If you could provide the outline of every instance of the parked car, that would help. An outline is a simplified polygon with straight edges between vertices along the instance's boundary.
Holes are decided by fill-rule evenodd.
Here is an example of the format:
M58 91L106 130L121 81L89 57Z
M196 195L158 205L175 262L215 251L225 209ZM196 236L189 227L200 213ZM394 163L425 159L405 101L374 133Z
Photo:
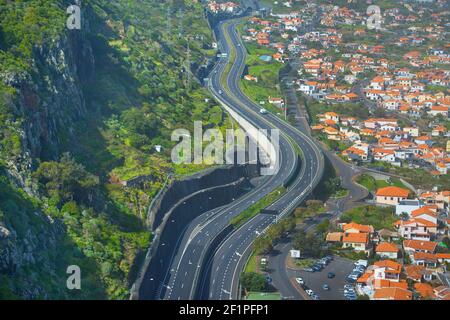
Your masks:
M347 294L354 294L355 292L356 291L352 288L350 289L344 289L344 295Z
M304 280L300 277L299 277L295 278L295 279L298 284L303 285L304 284Z
M311 267L314 269L316 269L316 271L319 271L323 269L323 266L320 264L316 263Z
M313 300L319 300L319 296L316 294L312 294L311 297Z
M330 279L335 277L335 273L332 272L328 272L327 277L330 278Z
M308 268L304 268L303 271L310 272L315 272L315 270L313 268L307 267Z
M344 289L354 289L354 286L353 285L345 284L344 287Z
M329 263L325 260L322 259L318 261L317 264L319 264L323 266L325 266Z
M324 284L322 287L323 290L328 290L326 291L330 290L330 287L326 284Z
M353 264L356 266L361 265L365 267L367 267L368 263L368 261L366 260L361 259L357 261Z
M308 289L304 291L310 296L315 293L312 291L314 290Z

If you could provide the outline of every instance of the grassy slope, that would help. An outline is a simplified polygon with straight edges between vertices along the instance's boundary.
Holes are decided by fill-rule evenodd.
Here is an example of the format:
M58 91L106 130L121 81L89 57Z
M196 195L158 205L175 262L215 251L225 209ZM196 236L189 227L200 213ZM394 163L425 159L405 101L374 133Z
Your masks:
M395 186L408 189L400 180L400 179L395 178L391 178L387 180L377 180L373 177L369 175L365 174L364 174L357 177L356 182L362 185L372 192L375 192L377 189L389 186Z
M151 235L144 228L141 218L148 204L161 185L169 171L182 175L202 170L204 166L174 166L170 161L170 133L175 127L191 128L194 119L224 130L231 122L213 101L206 102L204 98L210 98L206 91L192 80L189 84L184 70L187 36L196 36L190 40L191 61L201 64L206 56L215 54L206 47L212 42L211 33L205 20L201 19L202 7L189 1L171 2L173 31L168 33L166 21L166 2L90 0L82 3L89 12L90 28L86 37L93 44L96 74L83 88L89 112L87 121L74 124L78 143L67 141L61 149L71 151L77 162L83 163L88 171L101 177L100 184L96 186L94 206L88 201L67 201L61 197L61 189L54 185L39 185L44 197L32 200L36 210L43 210L52 217L61 221L66 231L58 240L57 249L51 253L43 251L42 258L47 265L30 264L25 266L6 282L0 273L0 297L11 297L30 281L31 285L40 285L50 298L127 298L131 272L136 256L147 247ZM56 38L65 32L65 9L69 1L30 0L22 7L14 8L2 0L0 6L8 9L1 12L0 49L0 71L30 72L32 59L31 47ZM21 154L20 128L21 122L4 101L16 95L16 89L0 84L0 135L2 146L0 153L2 160ZM32 232L45 228L39 220L31 219L32 212L21 198L8 197L0 200L0 223L13 229L27 228ZM67 292L61 283L65 283L65 267L75 262L83 269L83 290L81 294ZM124 188L106 182L111 173L122 179L151 174L154 178L143 188ZM22 190L15 190L6 179L2 187L5 196ZM65 165L58 162L40 162L45 166L54 168ZM153 151L154 144L163 144L163 153L158 154ZM184 37L177 37L181 18L184 27ZM73 194L75 199L82 197L85 190L78 190ZM184 10L182 18L174 16L180 6ZM34 159L38 165L41 159Z

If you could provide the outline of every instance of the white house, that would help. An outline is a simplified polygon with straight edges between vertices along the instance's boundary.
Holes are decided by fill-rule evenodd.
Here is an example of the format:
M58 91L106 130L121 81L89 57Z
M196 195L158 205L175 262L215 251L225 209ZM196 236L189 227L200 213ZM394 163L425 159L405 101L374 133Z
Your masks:
M384 258L391 259L397 259L398 255L399 249L395 244L387 242L381 242L381 243L377 245L375 250L376 254Z
M399 202L396 206L396 215L400 215L403 213L405 213L409 215L407 216L411 216L411 212L415 210L419 209L425 205L422 201L415 199L413 200L403 200Z

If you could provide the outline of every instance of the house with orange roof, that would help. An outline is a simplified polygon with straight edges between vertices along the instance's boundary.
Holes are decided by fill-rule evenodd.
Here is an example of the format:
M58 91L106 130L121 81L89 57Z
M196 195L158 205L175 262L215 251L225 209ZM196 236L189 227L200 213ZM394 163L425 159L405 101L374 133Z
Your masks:
M364 225L353 222L351 222L342 225L342 228L345 233L366 233L370 235L374 233L374 227L371 225Z
M437 231L437 223L421 218L412 218L406 221L400 220L397 226L399 234L405 239L422 240L430 241L430 240L435 238Z
M273 53L272 57L275 61L279 62L284 63L284 61L281 53L278 52L274 54Z
M416 219L420 219L427 220L434 223L435 224L437 224L437 216L436 211L432 209L432 206L424 206L422 207L411 211L411 217Z
M426 269L430 269L435 270L438 266L438 260L436 254L432 253L424 252L416 252L412 255L412 259L411 259L413 263L420 266L424 266Z
M415 283L414 286L414 290L419 294L422 299L431 299L435 298L435 294L434 293L433 288L430 284L426 283Z
M367 233L344 233L344 235L342 239L343 244L343 248L352 248L356 251L362 251L367 253L370 252L369 241L369 234Z
M407 199L411 191L407 189L394 186L389 186L387 187L381 188L377 190L376 195L376 203L381 204L393 205L397 205L400 201L405 200Z
M349 161L367 161L369 156L369 151L368 146L366 147L360 147L356 145L353 145L342 152L342 155L347 157Z
M274 97L270 97L270 95L268 99L269 103L270 103L275 105L279 107L285 106L284 105L284 100L282 98Z
M433 105L427 113L432 116L442 115L444 118L448 118L449 116L449 108L446 106Z
M398 120L394 118L371 118L364 121L364 125L366 128L375 129L384 125L389 124L396 126L398 125Z
M422 282L422 280L431 281L432 279L432 274L430 271L426 270L424 266L422 265L410 264L412 265L406 265L404 266L406 277L406 278L416 282Z
M402 269L402 265L396 262L389 260L382 260L374 263L373 268L374 273L373 275L375 280L387 280L395 282L399 282L400 280L400 276Z
M338 121L339 123L340 117L337 113L333 112L325 112L324 115L325 119L328 119L333 121L337 123Z
M392 163L396 162L396 160L395 151L390 149L382 148L373 148L372 152L373 156L373 159L377 161L388 162Z
M329 242L342 242L342 240L344 233L342 232L329 232L326 236L326 241Z
M426 192L419 195L419 199L423 200L427 205L436 205L438 209L443 210L444 210L449 207L450 199L450 191L442 191L440 192Z
M381 257L391 259L396 259L398 258L399 248L395 244L387 242L382 242L377 245L375 250L376 254L380 256Z
M245 80L250 81L258 82L258 78L254 76L250 75L245 75L244 78Z
M404 240L403 243L403 248L406 254L412 255L416 252L420 252L435 253L436 247L437 249L437 244L436 242L421 240L408 239L410 240Z
M326 134L327 134L327 139L329 140L333 140L337 141L341 140L341 137L338 130L330 126L328 126L324 128L323 132Z
M444 262L450 263L450 253L436 253L436 258L437 258L439 263L446 263Z

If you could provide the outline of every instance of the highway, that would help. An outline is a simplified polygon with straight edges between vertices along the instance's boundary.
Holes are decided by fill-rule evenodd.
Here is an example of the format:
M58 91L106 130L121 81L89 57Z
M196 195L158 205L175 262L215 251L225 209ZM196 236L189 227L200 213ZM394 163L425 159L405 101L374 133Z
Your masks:
M296 170L299 160L294 148L286 136L281 136L279 143L279 169L275 174L262 177L256 187L247 194L226 206L202 214L195 219L186 227L186 231L180 236L177 252L171 257L170 266L155 296L160 299L172 299L177 300L194 299L202 261L213 239L223 230L228 227L231 219L255 203L281 185L285 185L292 175L299 174ZM216 99L230 107L254 126L263 129L269 129L274 128L259 114L259 110L255 113L242 110L234 97L227 94L226 90L218 89L220 85L220 77L227 63L227 59L221 59L211 73L212 84L210 88ZM270 222L274 220L276 215L269 215ZM287 200L283 200L284 205L288 204Z
M323 156L310 138L272 114L261 115L258 107L240 92L238 83L245 65L245 52L234 30L237 20L224 29L221 23L216 33L221 51L230 57L232 45L236 52L236 59L229 71L226 81L226 88L222 87L221 78L229 62L227 58L220 58L210 75L209 89L219 102L229 107L254 126L261 129L279 128L281 132L279 144L279 170L273 175L263 177L255 189L228 205L205 213L199 216L186 227L186 231L179 238L178 249L171 258L170 267L159 288L156 298L180 300L199 298L212 299L223 299L236 298L239 274L255 238L260 234L272 223L293 210L310 192L313 187L319 182L323 168ZM273 210L273 214L260 214L249 221L226 238L212 258L207 263L207 270L214 270L214 277L210 277L210 273L200 274L212 241L229 226L230 220L275 189L291 180L292 175L294 178L285 195L266 209ZM302 152L301 171L296 170L299 158L292 143L297 143ZM230 35L231 43L225 42L224 32Z
M280 129L281 133L286 136L300 147L302 154L302 160L301 171L284 196L267 208L277 214L259 214L228 236L219 247L208 263L207 273L203 276L200 289L200 298L217 300L226 299L237 299L239 295L239 277L251 250L251 246L256 237L262 233L271 224L289 213L307 197L320 180L323 170L324 160L321 151L311 138L273 114L269 114L261 116L258 111L261 108L246 97L239 88L239 81L245 66L246 50L236 31L238 20L227 24L221 23L216 34L222 50L230 56L233 49L236 58L226 77L226 88L222 87L221 78L227 63L221 61L212 75L210 88L214 93L222 91L231 94L239 107L240 112L248 114L272 127Z

